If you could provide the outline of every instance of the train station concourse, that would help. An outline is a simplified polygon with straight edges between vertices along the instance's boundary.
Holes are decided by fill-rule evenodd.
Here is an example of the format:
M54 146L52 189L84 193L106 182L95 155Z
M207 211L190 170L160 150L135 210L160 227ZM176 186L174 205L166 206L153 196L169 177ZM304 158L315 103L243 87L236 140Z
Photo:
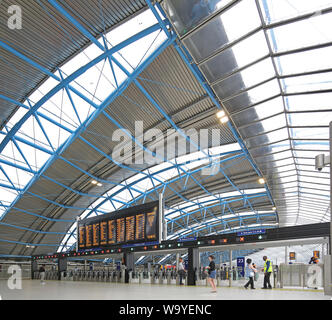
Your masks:
M211 315L218 301L242 300L285 301L332 300L331 173L330 169L332 128L332 0L16 0L0 0L0 305L6 301L76 300L85 301L107 300L118 304L118 316L143 315L147 318L160 315Z

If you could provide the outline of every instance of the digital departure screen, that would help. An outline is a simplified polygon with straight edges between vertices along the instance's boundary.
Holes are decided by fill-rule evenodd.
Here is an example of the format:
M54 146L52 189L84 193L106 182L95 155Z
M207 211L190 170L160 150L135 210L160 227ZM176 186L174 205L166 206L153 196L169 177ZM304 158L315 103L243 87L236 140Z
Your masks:
M115 220L109 220L108 223L108 244L115 244L116 242L116 227Z
M88 246L88 248L92 246L92 225L86 225L86 242L85 244L87 248Z
M101 223L100 221L100 245L106 245L107 243L107 223L106 221L102 221Z
M133 241L135 240L135 216L128 216L130 217L126 217L126 242Z
M85 237L86 239L85 232L85 226L83 225L79 227L79 248L84 248L85 246Z
M116 220L117 235L116 240L117 238L117 243L123 243L125 240L125 219L123 218L121 218Z
M143 214L140 214L136 215L136 225L135 240L144 240L145 236L145 215Z
M150 242L159 240L159 201L154 201L154 202L141 205L109 213L80 221L78 226L79 234L79 249L106 247L117 245L123 245L127 244Z
M146 216L146 235L147 239L151 240L156 239L157 234L157 211L158 207L157 205L154 209L153 207L153 211L147 213Z
M93 246L96 247L94 246L99 246L100 239L99 241L100 233L100 225L99 223L95 223L92 225L93 231Z

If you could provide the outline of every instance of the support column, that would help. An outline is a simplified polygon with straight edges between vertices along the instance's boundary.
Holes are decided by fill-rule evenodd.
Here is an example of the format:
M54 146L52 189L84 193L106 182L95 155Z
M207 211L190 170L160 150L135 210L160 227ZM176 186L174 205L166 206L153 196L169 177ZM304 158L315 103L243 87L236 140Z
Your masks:
M229 250L229 287L233 286L232 285L232 279L233 275L232 268L232 250Z
M61 280L61 272L67 271L67 258L59 258L58 261L58 280Z
M289 247L285 246L285 263L287 266L288 262L288 248Z
M124 253L123 255L124 263L126 268L125 269L125 283L129 283L129 273L130 271L134 271L135 267L135 260L134 253Z
M198 264L199 260L199 253L198 248L189 248L188 251L188 285L195 285L196 279L195 280L196 272L200 266Z
M38 264L36 260L35 260L31 262L31 278L33 281L34 277L34 273L38 271Z

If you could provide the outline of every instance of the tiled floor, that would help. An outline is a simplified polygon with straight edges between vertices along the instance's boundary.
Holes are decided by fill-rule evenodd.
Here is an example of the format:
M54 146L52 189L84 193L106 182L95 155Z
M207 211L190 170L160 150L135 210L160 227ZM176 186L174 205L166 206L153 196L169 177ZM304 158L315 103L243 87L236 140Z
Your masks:
M24 280L22 284L22 289L10 290L6 281L0 281L0 295L3 300L97 300L331 300L331 297L325 296L321 290L317 291L313 290L291 290L281 289L263 290L261 289L251 290L238 287L230 288L226 287L218 288L218 293L211 293L209 287L193 287L168 285L149 285L105 283L74 281L48 281L43 285L37 280Z

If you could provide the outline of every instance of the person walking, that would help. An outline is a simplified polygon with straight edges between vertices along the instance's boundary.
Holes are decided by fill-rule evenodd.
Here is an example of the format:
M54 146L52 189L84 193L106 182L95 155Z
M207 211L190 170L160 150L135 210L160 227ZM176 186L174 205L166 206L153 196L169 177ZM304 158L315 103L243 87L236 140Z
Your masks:
M214 284L214 280L216 277L216 271L214 259L215 259L213 255L210 255L208 258L210 262L209 266L205 267L208 269L209 278L208 276L208 281L210 284L212 288L212 293L216 293L217 292L215 282Z
M39 269L40 276L41 282L41 284L45 284L45 280L44 282L45 276L45 270L46 272L45 267L45 265L42 265Z
M179 258L179 263L178 267L179 279L180 277L179 284L181 285L185 285L182 282L182 281L185 277L185 270L184 263L182 258Z
M270 277L273 269L272 268L272 262L266 257L268 256L263 256L264 263L264 267L262 270L264 273L264 280L262 289L272 289L271 283L270 282Z
M245 289L248 289L249 284L251 288L251 289L255 289L254 286L254 278L255 274L257 271L254 266L253 267L252 261L249 257L246 261L247 265L245 271L246 273L246 277L250 280L244 285Z

